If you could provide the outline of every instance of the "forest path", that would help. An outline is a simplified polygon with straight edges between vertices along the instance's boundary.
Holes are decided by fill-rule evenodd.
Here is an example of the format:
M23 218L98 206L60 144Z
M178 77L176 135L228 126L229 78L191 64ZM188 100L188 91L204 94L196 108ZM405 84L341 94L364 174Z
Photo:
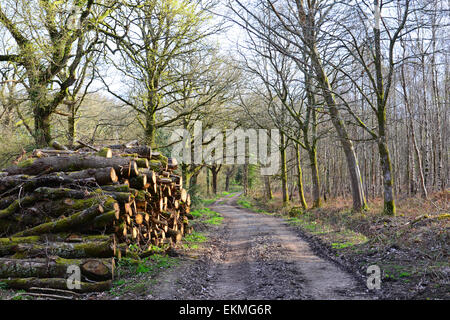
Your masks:
M209 235L211 241L203 254L196 261L173 272L153 291L151 297L155 299L212 299L216 300L227 299L239 300L254 299L370 299L364 287L350 274L342 270L333 263L315 255L308 243L299 237L283 220L267 215L254 213L236 206L237 194L232 197L218 200L210 207L224 217L223 224Z

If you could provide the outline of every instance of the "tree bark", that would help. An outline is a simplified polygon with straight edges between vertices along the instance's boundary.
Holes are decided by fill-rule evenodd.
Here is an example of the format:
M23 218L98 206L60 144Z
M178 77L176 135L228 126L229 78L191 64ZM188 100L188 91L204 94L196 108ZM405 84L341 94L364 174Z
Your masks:
M0 278L24 278L28 277L47 278L62 278L68 275L68 267L74 265L80 267L81 275L85 276L93 280L108 280L112 278L113 267L111 263L111 259L65 259L57 257L46 259L16 259L0 258Z
M97 205L70 216L66 218L58 219L58 220L42 224L15 234L14 233L13 237L20 237L36 235L47 233L55 233L75 230L84 227L89 227L89 222L95 218L98 215L104 212L103 206Z
M299 200L302 206L306 211L307 208L307 204L304 195L303 180L302 175L301 160L300 149L300 145L296 143L296 150L297 170L298 174L297 176L298 188L299 196Z
M16 278L12 279L10 278L0 279L0 283L5 283L7 288L12 289L28 290L33 287L44 288L48 288L64 290L68 290L67 283L67 279L61 278L41 278L31 277L29 278ZM106 281L96 282L93 283L89 282L79 282L80 288L78 289L71 289L72 291L80 293L101 292L110 290L112 286L111 280Z
M284 134L281 131L280 136L280 141L281 163L281 180L282 196L283 206L287 206L289 203L289 197L287 179L287 166L285 138Z
M114 252L111 241L104 242L97 242L75 243L58 242L40 243L28 243L17 244L13 246L8 245L4 247L0 247L0 252L13 252L10 254L17 254L22 257L37 257L56 256L69 259L90 258L105 258L114 257Z
M103 168L113 167L119 176L123 171L123 168L129 167L131 159L118 157L111 158L107 158L95 156L72 155L68 156L51 157L41 158L31 158L19 163L17 166L12 166L3 170L10 175L15 175L19 174L34 175L42 174L43 172L48 173L63 171L64 172Z

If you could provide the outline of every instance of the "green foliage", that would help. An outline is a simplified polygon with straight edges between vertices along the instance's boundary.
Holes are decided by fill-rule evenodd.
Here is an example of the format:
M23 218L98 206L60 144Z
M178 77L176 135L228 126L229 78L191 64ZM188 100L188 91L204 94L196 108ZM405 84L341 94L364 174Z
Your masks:
M244 199L238 199L236 203L242 207L247 208L252 208L252 204L248 201Z
M190 234L186 235L183 241L186 242L190 242L201 243L206 241L208 239L202 234L195 231Z
M333 249L343 249L354 245L354 243L350 242L345 242L343 243L337 242L331 244Z
M186 235L184 239L183 238L184 245L183 243L184 248L189 249L196 249L198 248L198 244L201 243L205 242L207 239L207 237L200 233L194 231L190 234Z
M203 209L198 209L191 211L191 213L194 217L198 219L203 223L214 225L218 225L222 223L223 219L223 218L219 213L212 210L208 208L201 208Z
M23 151L28 152L32 151L35 147L32 139L24 129L10 126L5 126L5 127L0 124L0 167L5 167L11 165L13 161L21 155Z
M301 207L296 206L292 207L289 211L289 216L292 217L293 217L303 214L303 209Z
M127 258L126 257L121 259L118 264L119 271L127 271L133 273L155 273L157 270L167 268L176 264L178 260L176 258L167 256L167 255L157 253L149 257L142 259L138 260Z

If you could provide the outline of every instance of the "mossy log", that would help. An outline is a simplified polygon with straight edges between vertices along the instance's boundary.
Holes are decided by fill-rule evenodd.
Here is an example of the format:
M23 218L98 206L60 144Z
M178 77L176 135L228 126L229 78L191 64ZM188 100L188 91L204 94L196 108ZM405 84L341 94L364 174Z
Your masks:
M107 167L105 168L87 169L85 170L66 173L61 173L60 172L61 176L66 176L73 179L80 179L78 180L85 179L91 177L95 178L98 185L106 185L118 182L118 177L114 168L112 167Z
M41 278L31 277L29 278L1 279L0 278L0 283L4 283L8 289L13 289L28 290L33 287L57 289L64 290L68 290L67 280L63 278ZM72 291L80 293L101 292L110 290L112 286L112 280L97 282L92 283L88 282L79 282L79 289L71 289Z
M129 179L129 184L131 188L138 189L138 190L143 189L146 187L147 183L147 175L143 174L140 174L135 177Z
M111 149L106 147L105 147L101 149L97 152L94 154L97 156L108 158L112 158L112 156L113 154Z
M135 161L138 167L138 168L142 168L147 169L149 168L149 160L145 158L134 158L133 160Z
M0 210L2 210L6 208L10 205L16 200L17 200L17 196L15 195L10 196L4 197L0 199Z
M102 242L71 243L61 242L37 243L25 243L17 244L14 246L8 245L4 248L0 247L0 252L4 252L9 246L9 250L24 257L35 257L51 255L69 259L88 258L108 258L114 256L114 251L112 245L112 241L106 241Z
M34 192L34 194L38 194L41 195L41 199L48 199L52 200L64 198L82 199L91 196L91 194L86 190L77 190L66 188L56 188L42 187L38 187Z
M8 217L6 222L3 218L0 222L0 230L5 232L7 227L14 232L17 232L21 230L39 225L43 223L51 222L54 219L64 216L66 217L83 210L102 203L110 203L110 210L115 209L119 212L118 204L116 205L110 202L115 202L114 198L104 195L100 196L84 199L71 199L71 198L52 201L43 201L35 203L32 206L20 209L18 212ZM7 222L12 222L17 224L11 227Z
M98 183L95 178L88 175L78 176L80 177L74 176L72 177L63 173L58 174L52 174L40 176L30 176L24 175L12 176L8 176L0 180L0 191L5 195L15 194L21 192L30 192L42 186L51 187L77 187L77 188L85 186L90 187L95 187Z
M152 154L152 150L150 146L138 146L130 148L125 148L122 152L122 153L127 154L136 154L143 158L151 159Z
M90 198L80 199L66 198L53 201L44 201L35 203L32 208L34 208L41 212L46 216L54 218L57 218L63 215L68 216L72 215L72 214L99 204L103 202L114 200L112 197L105 195L96 195Z
M65 156L41 158L31 158L21 162L4 170L9 175L16 175L20 174L37 175L46 172L46 173L59 172L77 171L96 168L100 168L113 167L118 175L122 168L129 165L130 159L120 157L106 158L97 156L75 155Z
M160 161L156 160L150 160L149 164L149 168L154 171L159 172L163 167L162 163Z
M90 224L90 228L93 229L99 229L108 227L112 228L113 226L112 222L116 220L119 220L120 216L120 211L118 210L111 210L101 214L94 218L92 222Z
M149 169L141 169L143 168L139 169L140 174L143 174L147 176L147 182L153 185L154 183L155 185L157 181L156 174L153 170Z
M59 242L76 243L107 242L111 241L111 236L107 235L81 235L65 233L59 233L57 234L45 234L33 236L23 237L10 237L0 238L0 256L12 255L16 252L15 247L22 244L38 244L44 242Z
M35 194L34 194L21 198L20 198L11 203L8 207L2 210L0 210L0 219L3 219L8 217L12 215L21 208L29 206L34 203L43 198L42 197L42 196Z
M134 197L131 193L127 192L120 192L108 191L101 189L97 189L93 192L96 194L101 195L106 195L111 197L120 203L127 203L131 202L134 198Z
M117 185L106 185L101 187L101 189L105 191L116 192L130 192L130 186L127 184L119 184Z
M55 140L54 140L50 142L49 145L50 146L57 150L68 150L68 148L57 141Z
M58 257L53 257L46 259L20 259L0 258L0 278L23 278L27 277L48 278L62 278L68 276L68 267L74 265L79 267L82 275L92 280L108 280L112 278L114 267L111 259L66 259Z
M84 227L89 226L89 222L93 220L96 216L105 212L101 205L97 205L74 214L68 217L56 220L51 222L45 223L23 231L17 233L12 236L15 237L21 237L26 236L37 235L45 233L56 233L60 232L78 230Z

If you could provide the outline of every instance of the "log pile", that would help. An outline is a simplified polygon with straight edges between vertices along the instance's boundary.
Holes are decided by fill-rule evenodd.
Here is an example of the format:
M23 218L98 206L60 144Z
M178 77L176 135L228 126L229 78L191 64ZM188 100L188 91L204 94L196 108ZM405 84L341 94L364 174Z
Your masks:
M69 150L57 143L52 143L53 148L34 150L31 156L0 172L0 282L11 288L27 289L32 288L52 288L56 290L66 290L67 266L76 265L81 270L82 282L76 292L104 291L108 289L114 276L115 261L123 256L142 257L151 254L155 246L169 246L180 241L183 235L192 231L188 221L192 216L190 212L190 196L183 187L182 177L176 174L177 159L167 158L147 146L140 146L135 143L98 148L81 143L77 150Z

